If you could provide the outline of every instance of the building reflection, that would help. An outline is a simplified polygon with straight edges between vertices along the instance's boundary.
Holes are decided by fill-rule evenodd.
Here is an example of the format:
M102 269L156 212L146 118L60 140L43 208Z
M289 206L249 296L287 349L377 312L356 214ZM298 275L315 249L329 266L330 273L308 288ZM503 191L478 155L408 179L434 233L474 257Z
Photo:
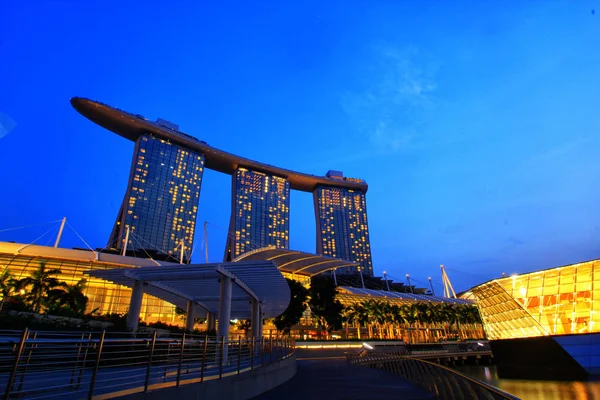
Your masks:
M600 382L594 381L588 381L584 382L576 381L551 381L499 379L496 366L475 366L472 365L456 367L458 371L492 385L521 399L528 400L561 400L570 399L577 400L600 399Z

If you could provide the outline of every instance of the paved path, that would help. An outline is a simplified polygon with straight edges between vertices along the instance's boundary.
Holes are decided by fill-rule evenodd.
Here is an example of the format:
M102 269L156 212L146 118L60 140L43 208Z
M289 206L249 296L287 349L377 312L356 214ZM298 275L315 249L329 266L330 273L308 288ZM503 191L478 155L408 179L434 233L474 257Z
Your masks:
M329 400L340 399L350 400L359 399L375 400L380 399L401 399L405 400L418 399L433 399L431 395L417 388L409 382L401 378L385 372L365 367L349 365L343 356L336 355L318 354L311 356L310 352L298 351L297 366L297 373L291 380L272 390L254 398L254 400L264 400L325 399Z

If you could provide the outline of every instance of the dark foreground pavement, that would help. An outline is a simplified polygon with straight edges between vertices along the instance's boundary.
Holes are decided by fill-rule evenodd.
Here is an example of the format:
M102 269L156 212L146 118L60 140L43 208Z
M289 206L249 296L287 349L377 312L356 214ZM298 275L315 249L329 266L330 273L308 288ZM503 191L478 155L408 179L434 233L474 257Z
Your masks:
M371 400L386 399L432 399L433 397L402 378L374 369L348 364L344 356L337 354L326 355L321 352L313 354L309 351L303 351L297 353L297 373L291 380L272 390L254 398L256 400L329 399L343 399L347 400L356 399L367 399Z

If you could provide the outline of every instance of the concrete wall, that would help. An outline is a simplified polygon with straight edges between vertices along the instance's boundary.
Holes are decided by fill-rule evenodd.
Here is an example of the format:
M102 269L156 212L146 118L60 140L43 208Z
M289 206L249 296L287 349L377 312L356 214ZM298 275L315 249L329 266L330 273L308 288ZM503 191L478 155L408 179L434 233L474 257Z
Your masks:
M490 341L499 378L504 379L556 380L585 380L589 375L585 368L556 340L551 336L541 336L526 338L502 339ZM577 341L583 339L578 336Z
M294 355L286 359L258 369L218 380L213 380L202 383L183 384L179 387L173 387L120 397L129 400L189 399L208 400L212 399L229 400L246 400L268 391L282 384L292 378L296 372L296 357Z
M560 344L576 361L592 375L600 375L600 334L596 333L592 333L590 334L569 335L559 336L554 336L554 340Z

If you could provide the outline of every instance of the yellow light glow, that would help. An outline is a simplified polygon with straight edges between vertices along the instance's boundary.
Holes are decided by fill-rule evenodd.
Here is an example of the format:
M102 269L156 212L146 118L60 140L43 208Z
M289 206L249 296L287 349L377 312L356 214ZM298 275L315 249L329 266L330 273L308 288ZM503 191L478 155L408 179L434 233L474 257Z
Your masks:
M497 339L596 332L600 332L600 294L600 290L591 290L595 287L600 288L600 259L587 262L540 271L497 279L473 288L467 295L476 300L483 319L485 329L490 339Z

